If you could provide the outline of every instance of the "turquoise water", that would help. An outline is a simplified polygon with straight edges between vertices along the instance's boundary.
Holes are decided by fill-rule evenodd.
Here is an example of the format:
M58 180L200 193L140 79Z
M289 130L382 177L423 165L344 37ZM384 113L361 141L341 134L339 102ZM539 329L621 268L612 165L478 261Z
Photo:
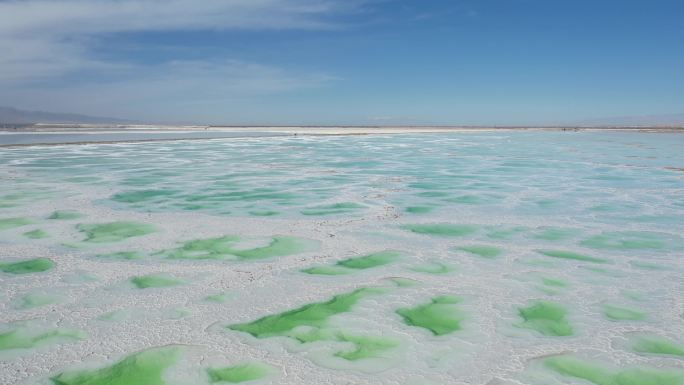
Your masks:
M400 212L412 213L411 208L427 208L432 215L458 209L485 214L543 216L549 214L571 216L579 221L618 223L627 220L665 228L678 220L678 211L684 204L678 190L681 186L681 171L670 169L679 167L681 146L678 134L549 133L517 133L512 137L498 133L484 134L404 135L392 137L284 138L228 140L211 142L98 146L81 146L72 151L64 151L64 147L3 150L0 162L14 169L29 172L34 179L51 187L67 182L111 187L113 194L102 198L102 203L118 208L151 211L199 211L217 215L250 215L266 212L272 216L329 215L362 215L370 209L390 205ZM5 184L3 196L16 192L16 185ZM615 188L625 192L616 197Z
M254 381L269 383L319 383L338 375L352 383L423 384L463 383L494 384L681 384L684 363L678 353L684 345L684 285L684 135L670 133L497 131L469 133L309 137L240 138L157 143L44 146L0 149L0 266L11 272L24 261L45 258L55 263L50 269L19 274L0 271L0 359L4 360L0 383L50 383L59 373L114 367L141 352L166 346L192 346L167 368L161 383L211 383L210 370L257 362L274 369ZM352 270L343 263L393 249L400 256ZM459 298L458 304L446 304L448 333L434 332L445 316L428 306L434 298ZM359 288L374 293L345 303L345 296ZM245 333L230 325L259 325L259 333ZM44 319L27 335L26 319ZM25 301L48 294L56 300ZM634 333L647 339L635 348ZM205 300L220 294L222 301ZM140 276L151 282L140 286Z
M192 131L161 132L139 131L128 131L126 132L114 132L84 133L74 132L52 133L42 133L24 132L18 133L4 132L0 133L0 146L9 146L39 144L59 144L76 143L109 142L168 140L197 139L204 139L246 137L283 136L286 134L281 134L265 132L260 133L248 132Z

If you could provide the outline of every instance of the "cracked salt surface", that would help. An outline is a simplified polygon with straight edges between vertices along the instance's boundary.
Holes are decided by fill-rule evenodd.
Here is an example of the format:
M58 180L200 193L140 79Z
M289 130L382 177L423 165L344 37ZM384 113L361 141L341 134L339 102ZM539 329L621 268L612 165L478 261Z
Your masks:
M189 142L6 148L0 154L0 384L167 385L229 383L280 384L519 384L683 385L684 273L684 179L678 169L684 162L684 142L678 134L615 133L495 132L352 137L247 138Z

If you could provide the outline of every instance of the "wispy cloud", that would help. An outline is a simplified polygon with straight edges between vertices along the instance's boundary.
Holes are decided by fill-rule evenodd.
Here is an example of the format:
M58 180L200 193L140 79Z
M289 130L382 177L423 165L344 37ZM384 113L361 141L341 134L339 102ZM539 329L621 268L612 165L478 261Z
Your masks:
M341 28L334 17L358 8L362 0L79 0L0 0L0 86L9 92L33 90L37 96L58 93L56 87L44 88L40 86L67 77L72 83L64 87L83 91L97 88L104 97L134 91L138 97L174 94L197 99L232 97L239 94L253 94L285 91L301 87L320 85L332 77L324 74L293 73L283 69L232 60L226 57L207 57L199 61L177 60L159 64L133 64L125 58L102 60L94 54L94 48L113 35L121 33L160 31L249 30L282 30L286 29L309 30ZM83 72L99 74L88 78L98 80L98 85L76 80L73 75ZM0 91L0 103L9 98Z
M0 36L27 36L48 33L56 37L71 35L102 33L178 29L229 29L234 28L255 29L308 28L331 27L333 24L323 18L349 7L344 2L324 0L134 0L13 0L0 2Z
M55 111L77 111L91 114L110 115L164 122L189 122L208 123L220 121L227 115L235 115L247 106L259 105L259 98L291 91L317 88L335 79L326 73L286 71L280 68L231 60L210 61L174 61L154 66L133 66L120 70L117 78L102 82L77 82L56 87L25 84L6 94L0 93L0 105L14 105L25 108L35 105Z

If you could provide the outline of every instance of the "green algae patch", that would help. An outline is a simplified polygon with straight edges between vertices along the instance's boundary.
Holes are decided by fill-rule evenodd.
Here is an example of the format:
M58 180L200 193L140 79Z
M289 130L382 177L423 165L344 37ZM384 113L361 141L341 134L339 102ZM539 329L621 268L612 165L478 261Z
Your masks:
M215 238L203 239L188 241L178 248L155 253L155 255L161 255L170 259L217 259L234 258L233 249L233 245L241 239L235 236L224 236Z
M455 248L456 250L460 250L465 251L471 254L484 258L489 258L491 259L499 256L504 252L501 249L493 246L481 245L471 245L469 246L464 246Z
M54 211L49 217L48 215L48 219L53 220L73 220L82 218L84 216L80 213L75 211L67 210L57 210L59 211Z
M155 288L159 288L170 287L180 285L184 283L183 281L172 277L167 275L157 274L150 275L133 277L130 281L139 289Z
M405 308L397 309L395 313L399 314L407 325L428 329L431 332L436 336L442 336L462 329L461 323L466 318L465 314L455 306L463 300L459 297L446 295L433 298L430 303L424 304L411 308Z
M184 308L173 308L166 312L165 312L167 320L168 319L176 320L184 318L192 314L193 313L189 310Z
M550 278L542 278L542 283L547 286L554 287L563 288L568 286L567 282L566 282L562 280Z
M267 217L279 215L280 213L277 211L264 210L262 211L249 211L249 214L253 216L262 217Z
M318 243L310 240L305 240L300 238L288 236L274 236L268 246L244 250L238 250L234 249L232 253L241 259L246 260L266 259L275 257L286 256L314 250L318 248Z
M502 239L508 239L522 233L526 232L529 228L519 226L518 227L508 228L491 228L486 234L487 237L491 239L501 240Z
M416 189L431 190L449 189L449 185L441 183L431 182L413 182L409 184L408 183L408 187Z
M423 192L420 192L415 195L424 198L441 198L448 197L450 194L448 192L440 191L427 191Z
M351 311L352 307L361 300L370 296L379 294L383 290L376 288L362 288L351 292L338 295L325 302L313 303L283 313L267 316L249 323L231 325L227 327L232 330L248 333L257 338L265 338L277 336L285 336L294 338L304 342L294 331L296 328L305 326L319 329L325 326L329 318L335 315Z
M205 298L206 301L211 302L219 303L223 303L227 302L230 298L230 294L228 293L220 293L218 294L210 295L206 297Z
M660 250L666 248L666 241L664 236L658 233L648 232L624 231L626 232L609 232L588 238L580 243L582 246L597 249L632 250Z
M120 260L138 260L143 258L142 254L138 252L134 251L122 251L118 252L103 254L96 255L97 258L105 259Z
M594 257L569 251L555 250L538 250L537 252L543 255L550 257L562 259L582 261L582 262L601 263L599 264L608 263L608 260L601 258Z
M343 214L353 212L360 209L366 208L366 206L357 203L351 202L343 202L334 204L317 206L306 209L300 211L303 215L310 216L319 216L330 215Z
M410 278L398 277L390 277L392 278L388 278L388 280L398 287L404 288L411 287L415 286L419 284L419 281Z
M568 286L567 282L559 279L547 278L542 277L541 280L542 285L535 287L540 291L548 295L556 295L559 293L559 289L565 288Z
M537 286L536 289L543 293L547 295L554 296L560 293L559 292L557 289L556 289L546 286Z
M625 370L613 371L602 367L595 364L566 355L547 358L544 362L544 366L563 376L585 380L597 385L684 385L684 372L677 370L659 369L643 367L630 368Z
M649 335L640 335L636 336L632 336L630 340L631 349L635 352L639 353L665 355L683 357L684 357L684 346L680 345L662 337Z
M615 321L641 321L646 319L646 314L638 311L621 307L610 305L603 305L603 311L605 316L609 319Z
M229 259L252 260L265 259L301 253L315 250L320 246L317 241L288 236L276 236L272 238L267 246L250 249L241 249L236 246L240 239L238 236L225 236L216 238L202 239L189 241L185 243L179 248L162 251L154 254L171 259Z
M622 296L633 301L636 301L641 302L646 301L648 297L643 293L637 291L627 290L621 290L620 293Z
M122 321L126 319L130 316L130 312L122 310L116 310L101 315L97 319L101 321L112 322L117 322Z
M455 203L464 204L471 204L471 205L484 203L487 199L486 198L474 195L463 195L453 198L445 199L446 201Z
M36 201L45 199L49 198L54 195L47 191L18 190L12 193L0 196L0 208L6 208L17 207L25 205Z
M129 356L110 366L94 370L64 372L50 379L56 385L166 385L164 378L164 372L179 360L181 353L181 349L177 347L165 347L146 350Z
M397 251L388 250L369 254L358 257L354 257L339 261L334 266L316 266L301 270L302 272L313 275L327 275L331 276L336 275L342 275L349 274L355 270L361 270L368 269L389 264L395 261L403 255L401 252Z
M469 235L473 233L477 230L477 227L473 225L462 225L441 223L443 224L410 224L401 226L402 229L410 231L414 233L428 235L448 237L460 237Z
M73 177L67 178L64 180L68 182L79 183L85 183L98 182L102 180L103 179L98 177L92 176L76 176L78 177Z
M0 350L21 349L26 349L63 342L75 341L83 339L85 337L84 333L76 330L58 329L45 331L36 333L32 328L21 327L0 333Z
M32 293L26 295L21 298L21 301L18 306L19 309L30 309L48 305L58 303L61 298L54 295L37 293Z
M38 258L16 262L6 262L4 263L0 262L0 271L10 274L24 274L44 272L51 269L55 266L55 263L51 260L47 258Z
M314 266L306 269L302 269L301 272L312 275L323 275L330 276L350 274L352 270L335 266Z
M5 230L24 226L29 225L34 223L34 221L27 218L16 217L12 218L0 218L0 230Z
M548 301L538 301L528 307L518 309L520 317L525 321L515 326L534 330L546 336L569 336L573 334L573 329L566 319L567 311L563 306L557 303Z
M38 229L31 231L23 233L23 234L26 238L33 239L42 239L49 238L49 234L46 232L42 230Z
M625 277L624 273L618 270L614 270L610 269L596 267L590 266L592 267L582 267L585 269L592 272L600 274L604 276L618 278Z
M156 200L162 198L169 197L177 193L175 191L165 190L140 190L136 191L131 191L121 192L113 195L111 199L117 202L126 203L138 203Z
M205 207L213 207L217 204L225 202L254 202L267 200L276 201L282 204L288 203L293 200L299 198L295 194L286 192L281 192L277 189L269 188L258 188L251 190L247 190L223 192L218 192L209 190L204 194L190 194L183 197L187 203L201 203L205 202L209 205Z
M156 228L152 225L143 223L123 221L98 224L80 224L76 226L78 230L86 234L85 242L94 243L102 243L119 242L134 237L144 236L155 232Z
M440 262L434 261L430 261L432 262L428 262L415 266L411 267L410 270L417 272L438 275L442 274L446 274L454 270L453 267Z
M430 212L434 210L434 207L428 206L410 206L405 209L406 213L417 214L425 214Z
M579 235L579 231L575 229L553 228L546 228L541 231L537 234L532 237L540 240L552 241L556 241L563 240Z
M337 341L351 343L354 348L347 350L341 350L333 354L337 357L350 361L356 361L365 359L378 358L383 357L383 353L400 345L395 341L391 339L383 337L350 335L341 333L337 337Z
M336 263L340 266L351 269L367 269L389 264L393 262L403 255L401 252L388 250L369 254L363 256L346 259Z
M226 382L227 383L239 383L261 379L267 377L272 372L272 368L270 366L260 363L253 362L238 365L220 368L211 368L207 369L210 383Z
M384 337L364 335L354 335L335 329L303 327L299 327L290 335L302 344L323 341L336 342L344 345L332 355L350 362L353 362L370 359L387 358L384 353L400 345L396 340Z

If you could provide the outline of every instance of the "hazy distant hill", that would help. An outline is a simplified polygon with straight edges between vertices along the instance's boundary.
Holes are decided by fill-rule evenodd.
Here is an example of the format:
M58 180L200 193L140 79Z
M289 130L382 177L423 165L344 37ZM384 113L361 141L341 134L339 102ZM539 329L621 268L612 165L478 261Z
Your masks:
M578 122L582 125L603 126L684 126L684 114L668 114L666 115L655 115L635 116L615 117L589 120Z
M49 123L56 124L60 123L73 124L129 124L134 122L129 120L106 117L97 117L84 115L65 113L55 113L39 111L29 111L8 107L0 107L0 124L21 124L44 123Z

